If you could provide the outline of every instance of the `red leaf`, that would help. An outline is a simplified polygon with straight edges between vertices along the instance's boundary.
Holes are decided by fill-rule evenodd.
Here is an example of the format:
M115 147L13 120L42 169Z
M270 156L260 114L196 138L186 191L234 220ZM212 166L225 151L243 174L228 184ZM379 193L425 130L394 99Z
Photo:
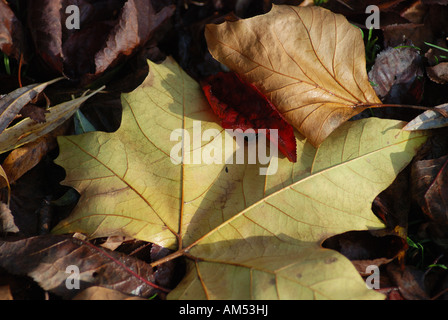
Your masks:
M221 72L208 78L202 82L202 88L214 112L222 121L222 127L225 129L243 129L241 130L254 129L257 133L259 129L278 129L278 142L271 138L268 131L267 138L271 139L274 144L278 145L279 150L292 162L297 162L296 147L296 142L293 128L283 117L277 110L273 104L254 86L243 81L237 74L232 72L226 73Z

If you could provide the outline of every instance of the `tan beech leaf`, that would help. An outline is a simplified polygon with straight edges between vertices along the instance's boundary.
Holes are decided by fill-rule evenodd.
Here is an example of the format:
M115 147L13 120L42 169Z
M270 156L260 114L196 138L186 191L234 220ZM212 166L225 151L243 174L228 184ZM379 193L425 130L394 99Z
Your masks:
M345 121L364 110L368 106L382 104L369 83L366 71L364 45L360 31L346 20L344 16L333 13L321 7L309 7L275 6L266 14L247 19L215 25L211 24L206 26L205 33L209 49L214 58L224 64L261 90L273 103L291 124L315 146L319 146L329 134Z

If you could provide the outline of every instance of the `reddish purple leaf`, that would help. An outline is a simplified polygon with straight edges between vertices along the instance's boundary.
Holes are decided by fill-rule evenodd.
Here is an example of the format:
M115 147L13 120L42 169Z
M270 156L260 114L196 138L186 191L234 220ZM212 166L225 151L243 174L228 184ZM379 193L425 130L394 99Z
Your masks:
M237 74L232 72L228 73L221 73L208 77L202 84L202 88L214 112L222 121L221 125L225 129L243 129L241 130L254 129L257 133L259 129L278 129L278 141L272 140L278 147L281 152L292 162L297 162L296 143L293 127L284 119L274 106L257 88L250 84L243 81ZM271 139L268 131L267 138Z
M70 299L80 291L70 289L65 285L70 273L67 274L67 267L74 266L79 269L80 290L93 286L100 286L116 290L126 294L132 294L150 298L155 293L164 294L169 290L157 285L158 280L153 269L148 263L125 254L100 248L86 241L67 235L43 235L23 239L10 241L0 240L0 267L5 269L10 273L30 276L45 290L50 291L63 298Z
M407 103L412 104L421 100L423 93L423 81L421 80L423 73L421 58L417 50L409 47L401 48L395 48L389 47L380 53L377 57L375 63L369 73L369 80L375 83L374 89L379 98L385 103L403 104Z

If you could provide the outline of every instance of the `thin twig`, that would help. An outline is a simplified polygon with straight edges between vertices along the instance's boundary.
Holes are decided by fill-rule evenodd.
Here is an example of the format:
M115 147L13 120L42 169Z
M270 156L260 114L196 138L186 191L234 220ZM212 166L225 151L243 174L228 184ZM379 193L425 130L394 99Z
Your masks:
M182 249L184 250L179 250L154 262L149 265L154 268L155 267L172 260L179 257L184 256L186 252L186 249Z
M19 87L22 88L22 83L21 76L23 61L23 53L21 53L20 56L20 58L18 70L18 77Z
M444 289L440 292L430 299L431 300L435 300L439 298L439 297L447 292L448 292L448 288L446 288Z

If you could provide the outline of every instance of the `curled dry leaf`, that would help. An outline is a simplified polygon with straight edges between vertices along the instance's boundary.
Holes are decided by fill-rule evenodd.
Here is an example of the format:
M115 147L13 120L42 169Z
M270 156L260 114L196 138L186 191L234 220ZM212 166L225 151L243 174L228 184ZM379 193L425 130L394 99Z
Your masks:
M28 3L28 23L37 54L46 62L51 69L57 71L60 75L62 72L63 55L62 50L62 22L60 18L61 16L62 6L61 1L40 0L38 1L32 1ZM33 17L39 17L41 18L38 20Z
M407 21L398 21L395 19L392 24L386 25L383 24L383 14L381 17L381 28L383 35L384 45L394 47L402 44L403 40L419 48L428 49L428 47L425 43L439 44L439 41L445 42L445 35L448 30L448 25L445 23L448 12L448 6L430 5L425 8L422 8L425 12L423 17L421 17L421 12L416 14L417 20L423 18L423 21L416 23L414 21L407 23ZM414 1L415 5L422 1Z
M315 146L320 145L330 133L343 123L369 106L381 104L370 84L367 77L364 46L360 30L353 26L341 15L333 13L320 7L274 6L269 13L251 18L232 22L225 22L219 25L206 25L205 34L209 49L215 59L221 62L240 75L243 79L256 86L277 108L284 117Z
M415 90L417 85L421 85L419 79L423 76L422 63L420 55L416 49L408 47L400 48L396 48L388 47L377 56L374 64L368 75L370 80L375 83L374 89L377 95L386 103L393 103L397 104L406 103L414 104L420 100L423 92Z

